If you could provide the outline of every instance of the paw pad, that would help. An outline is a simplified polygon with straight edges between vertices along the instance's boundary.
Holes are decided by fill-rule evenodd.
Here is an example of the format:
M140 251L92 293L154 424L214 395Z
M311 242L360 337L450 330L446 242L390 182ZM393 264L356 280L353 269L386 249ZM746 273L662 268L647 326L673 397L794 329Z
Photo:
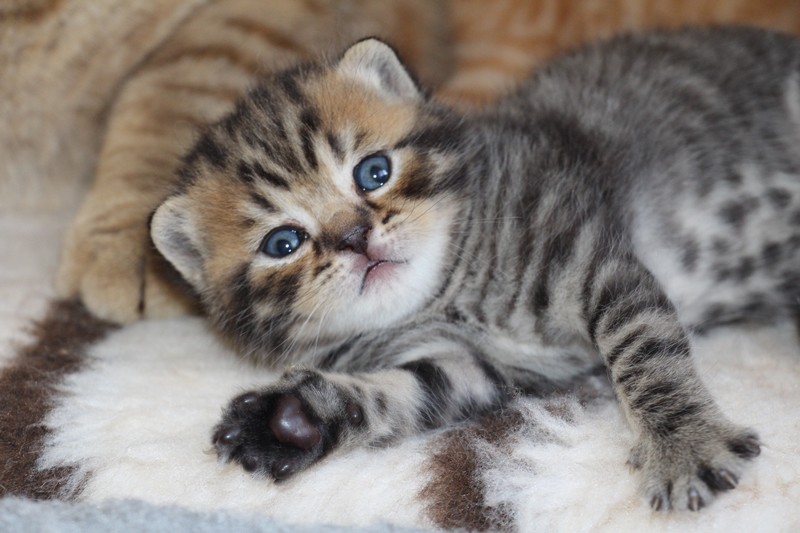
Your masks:
M310 420L298 397L291 395L283 395L278 398L273 415L270 421L270 429L275 437L280 443L292 445L303 450L308 450L318 445L321 440L321 434L319 428Z

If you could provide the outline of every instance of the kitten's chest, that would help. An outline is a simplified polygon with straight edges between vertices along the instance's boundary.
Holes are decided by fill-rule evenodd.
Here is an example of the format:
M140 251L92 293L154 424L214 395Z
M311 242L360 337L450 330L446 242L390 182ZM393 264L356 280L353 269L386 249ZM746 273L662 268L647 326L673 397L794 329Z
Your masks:
M470 333L473 343L493 359L522 372L535 372L553 377L566 379L589 368L596 366L600 361L596 350L587 339L579 334L577 330L566 317L557 318L549 314L538 315L526 307L512 305L514 291L507 285L504 291L483 294L473 291L465 290L447 306L446 314L449 321L457 321Z

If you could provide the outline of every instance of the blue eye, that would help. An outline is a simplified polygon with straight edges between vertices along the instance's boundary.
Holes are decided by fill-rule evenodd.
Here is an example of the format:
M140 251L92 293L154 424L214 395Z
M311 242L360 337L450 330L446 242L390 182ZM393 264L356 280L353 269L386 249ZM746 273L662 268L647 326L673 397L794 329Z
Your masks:
M280 227L270 232L261 244L260 251L271 257L280 258L287 256L296 251L307 237L307 234L301 230L290 227Z
M353 174L356 184L364 191L372 191L377 189L384 185L389 180L391 173L391 163L387 156L379 154L375 154L362 159L354 168Z

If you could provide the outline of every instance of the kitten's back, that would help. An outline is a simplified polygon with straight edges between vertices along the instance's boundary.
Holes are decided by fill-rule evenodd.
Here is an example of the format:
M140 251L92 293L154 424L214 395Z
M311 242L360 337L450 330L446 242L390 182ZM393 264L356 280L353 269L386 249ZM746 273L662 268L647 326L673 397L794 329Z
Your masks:
M638 36L626 36L573 53L539 73L525 88L503 106L501 113L510 116L522 108L536 120L556 118L575 135L573 159L588 149L581 138L598 148L604 162L590 179L601 189L633 239L637 254L662 283L687 324L700 328L750 318L771 319L788 309L800 310L800 133L800 41L791 36L743 27L730 27L665 32Z

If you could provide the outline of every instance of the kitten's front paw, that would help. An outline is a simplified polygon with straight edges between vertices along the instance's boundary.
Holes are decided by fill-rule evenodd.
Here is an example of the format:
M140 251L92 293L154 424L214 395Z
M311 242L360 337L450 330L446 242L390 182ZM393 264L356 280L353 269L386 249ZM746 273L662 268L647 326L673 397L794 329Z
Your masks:
M342 443L344 434L358 430L363 421L363 413L360 407L333 384L316 372L296 371L287 374L277 385L265 391L247 393L236 398L231 402L213 433L212 441L220 459L226 462L237 462L247 471L261 474L282 481L313 464Z
M731 427L703 427L679 437L644 439L632 449L629 462L633 467L642 470L644 496L655 511L684 510L697 511L711 503L717 493L727 491L736 487L747 463L761 452L759 440L754 432Z
M174 316L192 311L194 304L166 274L169 269L165 261L152 250L147 232L147 214L137 214L120 207L117 212L96 208L88 201L70 229L64 244L56 285L62 297L79 298L93 314L101 318L120 323L126 323L146 317Z

